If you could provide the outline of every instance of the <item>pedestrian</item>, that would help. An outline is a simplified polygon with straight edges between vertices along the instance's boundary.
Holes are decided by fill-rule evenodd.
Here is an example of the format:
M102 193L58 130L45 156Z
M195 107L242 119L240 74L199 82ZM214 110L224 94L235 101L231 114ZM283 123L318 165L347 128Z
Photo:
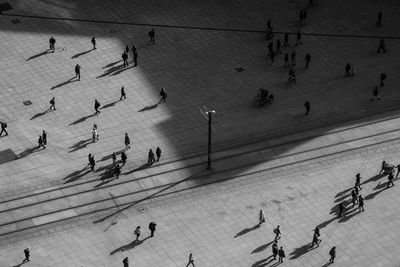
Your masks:
M126 99L126 95L124 87L122 85L121 92L120 101L124 99Z
M383 15L381 10L378 14L378 17L376 22L376 26L381 27L382 25L382 15Z
M279 225L272 231L275 233L275 237L274 241L276 241L280 239L281 237L280 227Z
M313 238L311 246L312 246L313 248L314 244L318 246L319 247L320 240L319 240L317 235L314 233L313 236Z
M126 164L127 158L126 154L123 150L121 153L121 158L122 166L124 166Z
M125 145L125 149L130 149L130 139L127 132L126 134L125 132L125 141L124 139Z
M299 29L296 35L297 40L296 38L296 45L295 43L296 46L300 44L302 44L301 39L302 35L300 31Z
M292 83L296 84L296 74L294 68L293 70L293 66L292 65L288 73L289 77L288 78L288 82L291 84Z
M358 201L359 205L359 212L364 211L364 200L362 196L363 195L359 195Z
M161 156L161 150L158 146L156 150L157 161L159 161Z
M43 139L41 135L39 135L38 142L38 149L41 147L43 147L44 150L46 148L44 144L43 143Z
M285 258L285 253L282 246L281 246L278 252L279 259L278 262L283 263L283 258Z
M275 260L277 255L278 255L278 248L277 241L275 240L272 246L272 250L273 256L274 257L273 260Z
M400 172L400 164L396 166L397 171L395 179L396 178L397 179Z
M89 159L90 163L91 170L94 171L94 170L96 164L95 163L94 155L91 155Z
M134 64L134 66L137 66L137 63L138 53L136 50L133 54Z
M134 241L138 241L141 234L140 226L137 226L134 232L134 233L136 236L136 240Z
M96 48L96 38L94 35L91 40L92 46L93 44L93 50L97 49Z
M27 262L28 261L29 263L30 259L30 252L29 248L26 248L24 251L25 260L24 258L23 262Z
M49 109L49 110L53 110L51 109L56 110L55 103L55 97L54 97L50 100L49 104L50 102L51 105Z
M386 170L388 164L384 161L382 161L381 168L380 172L378 173L381 174L383 172L385 172L385 168Z
M150 237L154 237L154 233L156 230L156 223L152 221L148 224L150 225L148 226L151 233Z
M382 49L384 53L386 53L385 44L385 42L383 38L381 38L379 42L379 46L377 52L377 53L381 53L380 52Z
M132 45L131 48L133 55L137 50L137 49L135 45Z
M385 73L381 73L380 78L380 84L382 88L384 85L384 81L387 77Z
M351 76L351 66L349 62L348 61L345 67L345 77Z
M262 225L260 224L265 223L265 215L263 211L264 210L260 210L259 215L259 223L257 224Z
M339 212L338 217L341 217L344 210L344 202L343 201L338 204Z
M79 78L77 79L80 80L80 71L81 67L78 63L75 67L75 78Z
M271 21L271 19L268 19L267 24L267 32L268 30L272 31L273 29Z
M289 58L288 53L285 53L284 60L284 67L289 67Z
M336 247L334 247L336 246L332 247L330 251L329 250L330 260L328 260L332 263L334 263L334 260L336 256Z
M128 60L128 56L124 50L124 53L122 55L123 63L123 67L125 67L129 66Z
M267 47L268 47L268 56L271 56L271 54L273 50L273 44L274 43L270 42Z
M116 165L114 169L115 175L117 180L118 178L119 180L119 176L121 173L121 168L119 164L116 164Z
M291 54L291 64L292 66L296 66L296 53L294 49L293 52Z
M358 173L357 172L356 177L355 187L357 187L360 189L358 190L362 190L360 181L361 179L360 173Z
M307 53L305 57L306 64L305 67L306 68L310 67L309 66L309 62L310 64L311 57L310 53Z
M276 44L276 54L281 54L282 53L281 50L281 44L280 39L277 39Z
M372 98L369 100L374 101L374 97L375 98L378 100L380 100L381 96L380 98L378 87L376 86L375 86L372 92Z
M304 106L306 110L305 116L306 115L308 115L310 111L310 105L309 101L306 101L304 104Z
M271 61L271 63L274 67L275 65L274 61L275 55L276 55L274 51L271 51L271 56L270 54Z
M112 159L114 165L117 161L116 153L114 151L112 154Z
M90 152L88 155L88 162L87 166L91 165L91 158L92 156Z
M99 140L99 137L97 129L97 125L95 123L92 129L92 142L97 142L95 141Z
M351 207L353 207L358 203L357 199L358 201L358 195L356 190L354 188L351 192L352 196L352 202L353 206Z
M185 266L188 267L190 264L194 267L195 267L194 263L194 259L192 253L189 254L188 264Z
M54 37L52 35L49 40L50 51L51 50L54 54L55 49L55 45L56 41Z
M1 137L4 131L5 132L5 136L9 135L8 134L7 129L6 131L7 126L8 126L6 122L0 122L1 126L1 130L0 135Z
M152 149L150 149L148 155L148 164L153 164L155 161L155 157L153 152Z
M125 49L125 52L128 56L129 52L129 46L127 45Z
M100 103L96 98L95 100L94 108L95 110L95 114L99 114L100 113L99 109L101 105Z
M150 37L150 42L153 44L155 44L155 32L153 28L152 30L148 32L148 36Z
M123 267L129 267L129 261L128 257L125 257L122 262L123 262Z
M44 129L42 132L42 137L43 145L47 145L47 133Z
M394 181L394 176L392 172L390 172L388 176L388 180L387 187L388 189L390 186L394 186L393 179Z
M162 87L160 93L159 93L161 97L160 102L159 100L159 104L163 102L166 102L167 94L165 91L165 89L166 88Z
M285 33L284 38L284 43L283 47L288 47L289 45L288 40L289 34L287 33Z

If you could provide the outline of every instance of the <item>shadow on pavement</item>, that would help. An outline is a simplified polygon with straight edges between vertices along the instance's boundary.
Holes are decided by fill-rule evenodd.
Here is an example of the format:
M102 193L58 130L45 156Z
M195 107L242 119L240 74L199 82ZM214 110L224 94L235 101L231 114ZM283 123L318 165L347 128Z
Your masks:
M121 69L121 68L125 68L123 66L123 64L119 64L121 65L114 66L111 68L107 70L101 75L97 76L96 79L108 76L112 74L114 72ZM121 61L117 61L116 63L117 63Z
M86 166L80 170L75 171L70 174L64 178L62 179L67 180L63 183L68 183L73 182L80 179L82 177L87 174L91 172L91 170L86 168L89 168Z
M38 151L38 147L37 146L30 148L26 149L22 152L20 154L16 155L16 159L20 159L25 157Z
M251 254L254 254L260 252L264 250L269 246L275 241L272 241L266 244L262 245L251 252Z
M73 77L68 80L64 82L59 84L52 87L51 88L50 90L54 90L55 89L63 86L69 83L71 83L79 80L74 80L75 76Z
M135 240L132 242L126 245L120 247L114 250L109 254L112 255L118 252L121 252L132 249L146 241L146 240L150 238L150 236L142 240Z
M28 61L34 59L43 55L47 54L49 50L46 50L46 51L39 53L30 57L25 61Z
M272 255L270 256L269 257L258 261L251 265L253 266L250 267L264 267L266 266L273 261L275 260L272 257L273 257ZM267 260L270 258L271 258L273 259Z
M157 108L158 104L159 103L152 105L151 106L147 106L143 108L140 110L137 111L140 112L151 110Z
M85 116L69 124L69 125L73 125L78 124L86 120L86 119L99 115L97 114L93 113L95 114L88 115L90 116Z
M69 149L72 149L68 152L71 153L77 151L86 147L91 143L92 143L93 138L92 140L92 138L87 138L89 139L82 140L73 145L74 146L69 147Z
M122 61L123 60L118 60L118 61L111 63L103 67L103 69L111 67L118 63Z
M312 250L313 250L319 246L315 246L313 247L312 248L311 243L309 243L297 248L291 253L289 254L292 255L289 260L293 260L296 259Z
M100 109L105 109L113 106L120 101L118 100L119 101L115 101L107 104L101 107Z
M70 58L72 59L77 58L90 52L94 50L92 49L90 49L90 50L76 54L75 55Z
M240 236L248 233L259 228L261 226L258 224L254 225L253 227L247 228L244 229L235 235L234 238L236 238Z
M47 109L46 111L42 112L40 112L31 117L30 120L32 120L44 115L48 113L49 112L53 111L54 110Z

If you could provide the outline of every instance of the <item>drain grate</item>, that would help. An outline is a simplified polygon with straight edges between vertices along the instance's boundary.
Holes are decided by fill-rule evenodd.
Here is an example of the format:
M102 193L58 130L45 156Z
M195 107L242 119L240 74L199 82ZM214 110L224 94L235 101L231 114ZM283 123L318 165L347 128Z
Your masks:
M244 70L244 68L240 67L236 68L236 71L239 72L243 72Z
M25 101L22 103L26 106L30 105L33 103L29 100Z

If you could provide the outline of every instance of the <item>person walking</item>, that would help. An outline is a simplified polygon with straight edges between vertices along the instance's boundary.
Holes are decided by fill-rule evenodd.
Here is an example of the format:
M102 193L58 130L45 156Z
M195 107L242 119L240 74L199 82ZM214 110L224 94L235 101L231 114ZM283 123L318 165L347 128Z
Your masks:
M284 60L284 67L289 67L289 58L288 53L285 53Z
M314 230L314 235L318 236L317 237L317 239L320 235L320 230L317 225ZM318 239L320 243L322 240Z
M117 160L116 154L114 151L112 154L112 158L113 164L116 164Z
M91 163L91 156L92 156L90 152L88 155L88 162L87 166L89 166Z
M95 124L94 123L92 130L92 142L97 142L95 141L99 140L99 137L97 129L97 125Z
M381 73L380 78L380 84L382 88L384 85L384 80L387 78L386 73Z
M355 187L358 187L359 190L362 190L360 181L361 179L360 173L358 173L357 172L356 177Z
M276 55L274 51L272 51L270 57L271 59L271 63L274 67L275 65L275 64L274 60Z
M351 76L351 66L349 62L347 62L345 68L345 77L347 77Z
M116 164L114 168L114 172L117 180L118 178L119 180L119 177L121 173L121 168L119 164Z
M306 63L305 68L308 68L309 66L309 62L310 64L311 57L310 53L308 53L305 55L305 59Z
M395 179L396 178L397 179L399 175L400 171L400 164L396 166L397 171Z
M334 245L334 248L333 246L329 252L330 258L329 262L334 263L334 260L336 256L336 248Z
M157 162L160 160L161 154L161 150L158 146L156 150Z
M96 38L94 35L91 40L91 42L93 46L93 48L91 49L95 50L96 48Z
M95 163L94 155L89 154L89 161L91 169L91 171L95 171L94 170L96 164Z
M134 232L134 233L136 236L136 240L134 241L138 241L141 234L140 226L137 226Z
M1 130L0 135L1 137L4 131L5 132L5 136L9 135L8 134L7 130L6 129L8 126L6 122L0 122L1 126Z
M75 67L75 78L78 78L79 81L81 76L80 75L80 71L81 67L78 63Z
M352 202L353 206L351 207L353 207L358 203L357 199L358 201L358 195L356 189L354 189L351 191L352 197Z
M311 246L313 247L315 243L315 246L316 244L318 248L319 247L319 243L321 242L320 238L319 240L318 237L314 232L313 237L313 238Z
M24 258L23 263L25 262L29 262L30 260L30 252L29 248L26 248L24 251L25 260Z
M126 134L125 132L125 141L124 139L125 145L125 149L130 149L130 139L127 132Z
M51 109L56 110L55 103L55 97L54 97L50 100L49 104L50 102L51 105L49 109L49 110L53 110Z
M138 65L137 61L138 62L137 60L138 56L138 52L136 51L135 50L133 54L134 66L137 66Z
M381 38L379 42L379 46L377 52L377 53L381 53L380 52L382 49L384 53L386 53L385 44L385 42L383 38Z
M95 114L99 114L100 113L99 109L101 105L100 103L96 98L95 100L94 108L95 110Z
M148 164L152 164L151 165L155 162L155 157L153 152L152 149L150 149L148 155Z
M291 66L289 71L288 74L289 76L287 82L288 80L289 84L293 83L296 84L296 74L294 68L293 70L293 66Z
M265 215L262 209L261 211L260 209L259 214L259 221L258 225L262 225L260 224L265 223Z
M126 99L126 95L124 87L122 85L121 92L120 101L123 101L121 100Z
M308 101L307 100L304 104L304 106L306 110L305 116L306 115L308 115L310 111L310 102Z
M194 258L192 253L190 253L189 256L188 262L186 266L187 267L191 264L193 267L195 267L194 262Z
M150 237L154 237L154 233L156 230L156 223L152 221L148 224L150 225L148 226L151 233Z
M296 35L297 40L296 38L296 45L295 43L296 46L300 44L302 44L301 39L302 35L300 31L299 29Z
M283 258L285 258L285 253L282 246L281 246L278 252L279 259L278 261L279 263L283 263Z
M38 148L37 149L39 149L41 147L43 147L44 150L46 147L43 143L43 139L41 135L39 135L38 142Z
M362 196L363 195L359 195L358 201L359 205L359 212L364 211L364 200Z
M126 45L125 52L128 56L129 54L129 45Z
M377 27L381 27L382 25L382 15L383 15L381 10L378 14L378 19L377 17L376 25Z
M165 89L166 88L162 87L160 93L159 93L161 97L160 102L159 100L159 104L163 102L166 102L167 96L167 92L166 94Z
M344 202L343 201L338 204L339 212L338 217L341 217L344 210Z
M288 33L285 33L284 38L284 42L283 47L288 47L289 45L288 41L289 35Z
M129 66L128 59L128 54L124 51L122 55L123 63L123 67L125 67Z
M268 56L272 56L271 55L273 51L273 44L274 43L270 42L267 47L268 47Z
M50 51L51 50L54 54L55 49L55 45L56 41L54 37L52 35L49 40Z
M129 261L128 257L125 257L122 262L123 262L123 267L129 267Z
M281 50L281 44L280 39L277 39L276 44L276 54L281 54L282 53Z
M276 258L278 254L278 245L276 240L275 240L272 246L272 250L273 256L274 257L273 260L276 260Z
M279 225L272 231L276 234L275 235L274 241L276 241L280 239L281 238L281 234L280 227Z
M292 66L296 66L296 53L294 49L291 54L291 64Z
M394 186L393 179L394 181L394 177L393 172L390 172L388 176L388 180L387 187L388 189L390 186Z
M131 48L133 55L137 50L137 49L135 45L132 45Z
M148 36L150 37L150 42L153 44L155 44L155 32L153 28L152 30L148 32Z
M42 132L42 137L43 145L47 145L47 133L44 129Z
M126 163L127 159L127 158L126 154L123 150L121 153L121 161L123 167Z
M377 86L375 86L372 92L372 96L370 100L373 101L374 101L374 97L375 98L378 100L382 99L381 98L379 94L379 91Z

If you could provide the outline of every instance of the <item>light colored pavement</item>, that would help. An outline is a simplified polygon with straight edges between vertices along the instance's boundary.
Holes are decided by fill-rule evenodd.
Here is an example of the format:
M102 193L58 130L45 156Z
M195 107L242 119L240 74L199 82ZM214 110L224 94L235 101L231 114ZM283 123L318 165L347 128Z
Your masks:
M19 263L24 246L32 249L32 266L120 266L123 256L130 256L133 266L184 266L189 251L193 251L198 266L267 266L272 230L276 224L281 224L284 234L282 243L292 266L321 266L327 262L329 245L337 245L340 266L398 266L398 207L395 203L397 187L381 191L385 178L374 177L383 158L396 163L399 94L397 90L400 48L398 39L386 39L388 53L376 55L378 36L398 37L400 4L395 1L381 3L358 1L321 1L308 11L308 23L302 27L304 43L296 48L291 34L289 54L295 47L298 55L298 84L290 87L285 84L287 70L282 67L282 55L277 58L278 66L271 66L266 59L266 43L261 32L270 17L277 32L296 32L298 12L305 4L301 1L254 1L250 3L211 1L187 4L186 1L133 3L122 1L49 2L39 1L9 1L14 9L0 16L2 45L0 52L1 119L8 122L10 136L0 138L1 234L0 263L10 267ZM365 213L338 220L329 212L337 203L334 196L353 185L354 174L360 171L367 182L362 192L367 200ZM111 162L110 153L123 149L123 134L129 132L133 144L120 181L103 182L104 172ZM199 110L204 104L217 110L214 136L214 173L204 171L207 123ZM134 247L131 243L133 228L139 224L146 229L150 219L158 223L157 237ZM140 66L121 70L119 61L126 44L138 46ZM251 104L258 87L265 87L275 94L275 102L271 107L259 108ZM304 253L304 247L311 239L311 228L323 224L321 248ZM388 78L380 102L369 102L373 86L378 84L380 72L387 72ZM163 150L161 162L152 168L143 168L148 150L158 146ZM266 210L268 223L260 228L234 238L237 233L254 225L259 207ZM37 137L44 128L49 134L49 145L45 150L35 151ZM93 153L97 160L98 172L92 173L85 169L88 153ZM357 73L354 78L343 78L346 61L355 62ZM82 81L67 82L73 75L73 67L78 63L82 66ZM91 125L99 124L100 142L91 143ZM159 89L167 87L168 101L157 106ZM384 12L384 27L378 29L374 25L378 9ZM45 53L51 34L57 39L55 53ZM104 104L100 115L92 117L94 98ZM310 51L312 55L311 68L303 70L303 56ZM156 30L156 45L149 45L147 33L153 26ZM52 96L56 97L57 111L44 113ZM128 99L118 102L120 86L127 88ZM305 117L303 104L308 99L312 105L311 115ZM90 37L97 35L98 49L91 52ZM350 35L345 37L306 35L315 34ZM56 18L70 18L79 20L60 20ZM33 105L22 105L28 99Z

